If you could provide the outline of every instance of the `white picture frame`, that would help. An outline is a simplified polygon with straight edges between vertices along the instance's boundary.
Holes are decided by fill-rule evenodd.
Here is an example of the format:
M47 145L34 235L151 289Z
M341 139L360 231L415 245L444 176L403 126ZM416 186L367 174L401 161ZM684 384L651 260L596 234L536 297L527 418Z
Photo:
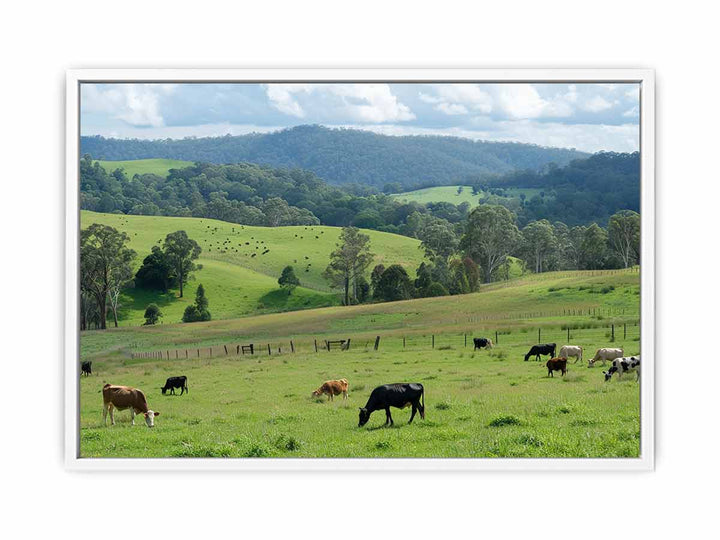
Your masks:
M370 471L652 471L655 463L655 190L655 90L654 71L646 69L317 69L254 69L95 69L69 70L66 75L66 126L65 337L64 357L65 421L64 431L65 465L69 470L96 471L104 470L172 471L207 470L238 471L304 471L315 470ZM79 351L78 278L79 193L80 83L93 82L352 82L493 82L638 83L640 87L641 223L641 347L643 359L640 399L640 457L636 458L392 458L343 459L335 458L173 458L165 459L131 458L81 458L79 442Z

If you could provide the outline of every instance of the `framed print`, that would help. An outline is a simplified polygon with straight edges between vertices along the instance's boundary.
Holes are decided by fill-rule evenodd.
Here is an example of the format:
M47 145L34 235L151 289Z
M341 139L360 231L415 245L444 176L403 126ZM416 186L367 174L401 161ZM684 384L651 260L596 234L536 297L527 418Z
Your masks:
M654 465L654 76L650 70L318 69L141 70L73 70L67 73L65 443L69 469L191 470L651 470Z

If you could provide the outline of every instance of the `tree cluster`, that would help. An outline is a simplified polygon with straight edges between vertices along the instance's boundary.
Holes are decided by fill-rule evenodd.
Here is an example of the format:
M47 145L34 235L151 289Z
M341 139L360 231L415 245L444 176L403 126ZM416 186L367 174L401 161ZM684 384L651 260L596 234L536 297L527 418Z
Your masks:
M171 169L166 179L154 174L136 175L130 179L121 168L108 173L99 163L86 154L80 162L81 209L108 213L210 218L240 224L266 226L309 225L352 226L413 236L419 216L431 215L457 223L466 217L470 208L468 204L432 203L427 205L400 202L367 186L349 185L338 187L327 184L309 171L294 169L276 169L252 164L216 165L201 163L182 169Z

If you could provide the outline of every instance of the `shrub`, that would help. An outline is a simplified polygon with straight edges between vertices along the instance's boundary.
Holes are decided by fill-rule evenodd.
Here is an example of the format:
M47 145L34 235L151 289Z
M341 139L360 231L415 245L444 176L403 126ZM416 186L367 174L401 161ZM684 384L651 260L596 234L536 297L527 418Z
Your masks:
M431 282L428 286L424 291L424 297L432 297L445 296L450 295L448 291L441 283L437 282Z
M146 308L144 315L145 321L144 325L153 325L157 323L160 317L164 316L163 315L159 308L155 303L150 303Z
M513 415L502 415L497 417L490 421L488 425L490 427L500 427L510 425L521 425L522 421L517 417Z

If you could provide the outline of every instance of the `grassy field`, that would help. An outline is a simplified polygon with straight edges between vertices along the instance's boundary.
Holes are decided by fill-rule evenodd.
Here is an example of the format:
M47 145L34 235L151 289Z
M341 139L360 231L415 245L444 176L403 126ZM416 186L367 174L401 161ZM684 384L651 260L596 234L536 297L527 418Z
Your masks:
M528 275L517 279L483 286L479 292L472 294L345 307L341 306L190 324L167 324L141 328L133 327L84 332L81 341L82 356L88 358L126 357L132 352L239 343L249 341L282 342L288 348L290 339L311 342L315 339L356 337L365 340L377 334L402 336L439 334L486 329L490 331L519 330L541 327L576 326L599 326L638 320L639 316L639 272L632 271L562 272Z
M441 202L446 202L457 205L467 201L473 208L488 195L481 191L477 195L473 195L471 186L455 186L440 186L428 188L402 193L392 194L391 197L404 202L415 202L422 204ZM534 195L539 195L542 190L537 188L505 188L506 197L499 197L502 199L520 199L521 195L525 195L527 200L531 199ZM458 192L459 187L463 188L459 194Z
M107 224L130 235L129 246L137 252L136 267L140 266L153 245L160 245L168 233L183 229L203 247L199 262L204 268L195 273L195 280L187 285L185 298L179 299L175 289L166 295L140 289L127 289L122 299L121 324L135 326L142 324L145 307L151 302L157 302L164 314L164 323L179 322L186 306L194 301L194 293L197 283L202 283L210 302L210 310L215 319L234 318L249 314L310 308L338 304L338 298L321 275L329 261L329 254L335 249L341 229L334 227L253 227L206 219L106 214L81 211L81 228L94 223ZM407 237L375 231L364 231L371 237L371 250L376 254L374 264L402 264L413 276L423 257L418 241ZM293 265L302 285L289 297L278 289L277 278L287 264Z
M421 189L403 193L393 194L391 196L399 201L408 202L416 202L420 204L425 204L435 202L446 202L458 205L466 201L473 206L477 205L479 201L482 197L482 193L473 196L472 186L455 186L440 186ZM462 192L458 194L458 187L463 187Z
M528 347L515 341L533 341L530 335L503 336L493 351L476 351L464 347L460 336L431 350L429 341L417 341L403 350L399 341L382 343L379 352L361 346L346 352L306 351L293 354L171 360L113 365L81 381L81 456L146 457L515 457L631 457L639 455L639 386L631 375L605 384L601 368L574 364L566 376L549 378L542 363L521 360ZM426 419L407 425L409 410L392 409L395 427L383 428L384 412L375 412L367 426L357 428L357 408L364 405L373 387L390 382L420 382L425 386ZM99 392L105 381L144 388L151 408L161 412L154 430L147 429L141 419L131 427L128 412L117 413L115 427L106 428L101 425L102 396ZM347 377L351 392L347 402L311 398L311 392L326 379ZM168 376L187 375L190 393L182 396L162 396L159 389ZM589 350L608 341L590 330L580 332L588 338L575 339ZM631 340L617 345L636 353L640 343Z
M167 177L170 169L178 169L187 167L193 165L193 162L169 159L143 159L139 160L111 161L97 161L109 174L118 168L123 168L128 178L132 179L135 174L155 174L162 177Z
M605 384L601 368L572 363L566 377L548 378L544 363L523 362L523 354L537 341L539 328L542 342L566 343L569 325L571 343L584 346L586 359L598 346L622 346L627 354L639 354L639 274L635 271L612 272L569 272L528 276L505 283L488 285L477 294L350 307L335 307L202 323L86 332L81 335L82 359L93 359L93 376L82 379L80 396L81 450L82 456L169 457L543 457L626 457L639 455L639 386L631 376ZM427 417L408 426L409 410L393 410L394 428L383 428L384 414L375 413L366 427L357 428L357 407L363 406L374 386L393 382L421 382L426 388ZM146 391L150 407L161 412L152 431L139 422L130 427L128 412L116 414L117 425L109 429L101 426L102 398L100 392L103 382L136 386ZM348 403L310 398L310 392L326 379L345 377L351 385ZM172 375L188 375L190 393L183 396L162 396L158 388ZM350 351L314 351L314 340L351 338ZM490 351L471 351L472 336L494 337L498 331L497 347ZM235 344L255 342L258 355L235 356ZM163 359L144 358L141 352L163 354ZM372 350L374 336L381 335L379 351ZM290 352L289 339L294 339L295 353ZM610 324L617 325L612 342Z

